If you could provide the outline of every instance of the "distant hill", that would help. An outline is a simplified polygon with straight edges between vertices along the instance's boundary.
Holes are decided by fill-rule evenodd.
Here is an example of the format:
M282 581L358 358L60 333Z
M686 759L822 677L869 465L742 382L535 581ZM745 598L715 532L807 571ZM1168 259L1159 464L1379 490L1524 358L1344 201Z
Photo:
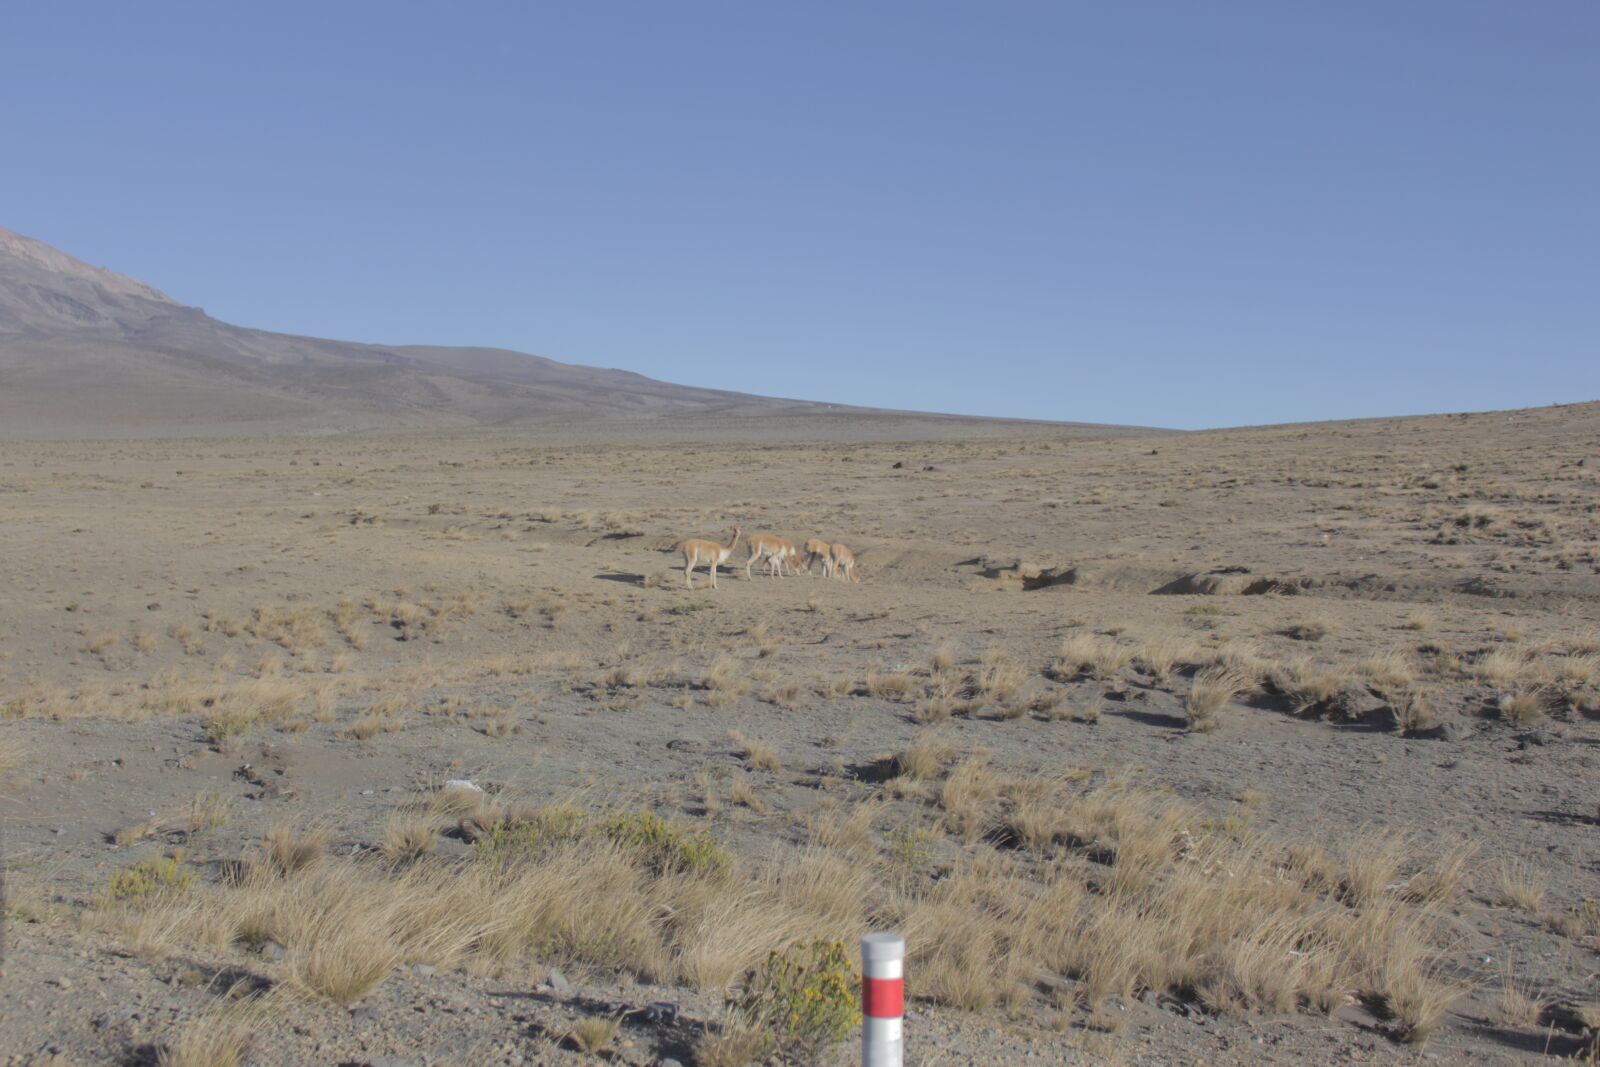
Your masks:
M585 367L499 349L372 345L295 336L233 326L174 300L141 281L85 264L41 242L0 228L0 437L140 436L274 432L335 432L368 428L475 426L565 419L838 412L839 407L670 384L625 371Z

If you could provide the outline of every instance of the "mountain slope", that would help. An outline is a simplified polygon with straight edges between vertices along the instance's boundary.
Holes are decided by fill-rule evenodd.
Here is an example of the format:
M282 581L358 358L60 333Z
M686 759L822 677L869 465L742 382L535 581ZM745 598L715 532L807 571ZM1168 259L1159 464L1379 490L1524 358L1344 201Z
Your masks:
M478 425L567 418L641 418L667 415L799 413L830 410L830 406L675 385L624 371L584 367L498 349L373 345L295 336L233 326L177 302L143 282L86 264L36 240L0 228L0 436L108 436L199 433L340 431L374 427Z

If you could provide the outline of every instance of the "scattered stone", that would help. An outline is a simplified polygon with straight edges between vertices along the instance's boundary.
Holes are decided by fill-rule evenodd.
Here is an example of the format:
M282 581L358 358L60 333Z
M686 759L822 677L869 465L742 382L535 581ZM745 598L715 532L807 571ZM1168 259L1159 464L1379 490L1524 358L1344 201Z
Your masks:
M162 606L159 602L153 602L148 604L147 605L147 611L157 611L161 610Z
M401 1057L389 1056L381 1056L367 1061L367 1067L418 1067L416 1061Z
M443 791L462 791L476 793L481 793L485 791L473 781L465 779L452 779L445 782L442 788Z
M1393 711L1386 702L1373 694L1366 686L1355 683L1346 685L1325 703L1324 707L1331 718L1339 721L1356 722L1385 711L1392 717Z
M552 968L549 972L546 981L557 993L570 993L573 988L570 982L560 970Z
M274 941L269 940L262 944L259 951L264 958L274 961L281 961L286 957L287 951L285 947Z
M436 972L436 966L424 963L418 963L413 965L411 969L413 974L423 978L432 977Z

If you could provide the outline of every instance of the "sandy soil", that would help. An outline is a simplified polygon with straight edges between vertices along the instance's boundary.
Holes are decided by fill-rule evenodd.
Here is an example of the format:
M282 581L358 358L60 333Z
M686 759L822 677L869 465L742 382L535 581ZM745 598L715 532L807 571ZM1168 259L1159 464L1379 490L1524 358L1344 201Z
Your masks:
M522 803L651 812L709 832L746 870L808 848L833 847L873 872L860 922L874 923L894 892L1000 864L1093 863L1093 849L1035 855L1000 831L1025 782L1129 782L1190 812L1180 834L1226 837L1258 849L1398 842L1393 898L1455 845L1473 846L1462 889L1425 906L1430 975L1452 991L1437 1028L1411 1044L1357 982L1331 1011L1239 1009L1136 985L1091 1007L1066 973L1011 975L1002 957L972 964L1021 990L968 1011L910 978L909 1063L1516 1063L1578 1053L1597 990L1600 840L1600 404L1530 411L1171 435L906 419L797 419L306 439L0 444L0 767L8 901L0 1024L11 1063L148 1063L233 991L291 986L297 948L210 944L180 931L140 940L104 917L116 872L177 851L205 900L272 827L321 825L332 862L369 863L392 821L459 777ZM606 1056L620 1064L693 1063L695 1039L720 1019L723 989L533 952L500 965L403 963L351 1005L298 996L257 1020L251 1063L594 1063L565 1037L577 1018L673 1002L675 1021L630 1016ZM848 543L860 561L859 585L812 576L745 579L742 542L718 582L686 590L676 545L685 537L725 538L732 528ZM1239 667L1248 680L1197 730L1188 710L1207 664ZM472 864L473 846L443 820L427 864ZM998 783L969 809L951 795L950 779L970 764ZM868 823L853 852L818 830L861 809ZM931 774L908 776L893 758L918 745L937 752ZM1102 668L1062 663L1064 647L1121 650ZM246 686L274 712L224 715Z

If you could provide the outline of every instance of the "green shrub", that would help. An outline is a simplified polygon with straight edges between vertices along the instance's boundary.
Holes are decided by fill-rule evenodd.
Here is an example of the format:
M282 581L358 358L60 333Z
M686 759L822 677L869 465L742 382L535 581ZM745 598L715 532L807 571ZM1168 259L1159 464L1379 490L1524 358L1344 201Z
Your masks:
M552 847L586 838L603 838L616 844L656 874L683 873L721 877L732 870L732 859L707 831L692 831L647 812L617 812L595 816L572 808L550 807L507 819L490 829L474 847L479 858L494 863L510 863L536 860Z
M681 872L704 875L724 875L732 869L731 856L718 846L713 837L706 831L690 831L648 812L614 814L606 819L603 835L618 845L640 855L648 866L658 874Z
M188 889L196 877L196 871L175 858L163 857L145 860L113 873L108 884L108 894L116 901L136 902L160 895L179 893Z
M518 814L495 825L474 846L477 857L491 862L506 863L536 859L552 847L578 839L584 834L589 815L575 808L546 807L528 814Z

